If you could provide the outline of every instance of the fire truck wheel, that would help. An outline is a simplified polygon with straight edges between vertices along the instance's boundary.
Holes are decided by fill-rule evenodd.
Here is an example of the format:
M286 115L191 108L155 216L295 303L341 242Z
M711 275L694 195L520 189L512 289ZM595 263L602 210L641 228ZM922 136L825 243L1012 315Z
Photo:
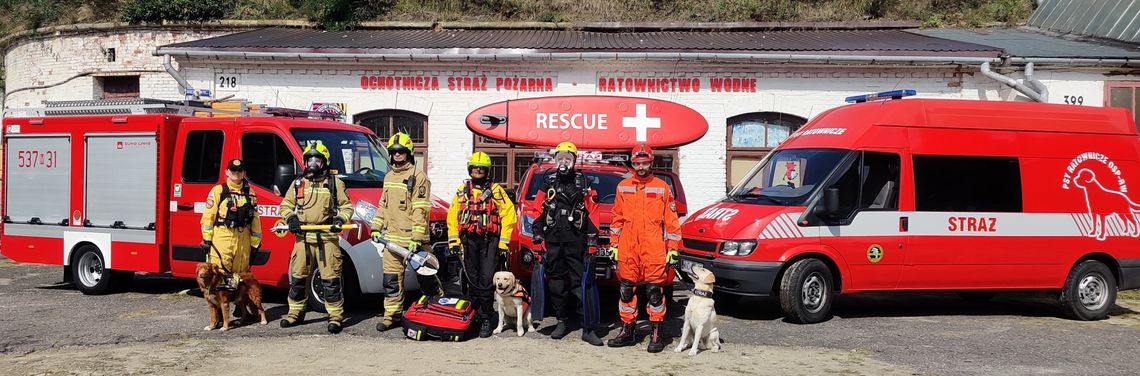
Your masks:
M1059 297L1060 303L1065 314L1073 319L1089 321L1105 319L1116 300L1117 288L1115 277L1107 266L1097 260L1087 260L1077 264L1069 274Z
M115 288L120 286L116 279L122 277L122 273L112 271L104 267L106 263L99 249L93 245L84 245L75 251L71 264L73 278L76 288L86 295L101 295L111 293Z
M805 324L822 322L830 318L830 310L832 299L833 276L830 270L822 261L812 258L795 261L785 272L781 281L779 296L781 307L790 322Z

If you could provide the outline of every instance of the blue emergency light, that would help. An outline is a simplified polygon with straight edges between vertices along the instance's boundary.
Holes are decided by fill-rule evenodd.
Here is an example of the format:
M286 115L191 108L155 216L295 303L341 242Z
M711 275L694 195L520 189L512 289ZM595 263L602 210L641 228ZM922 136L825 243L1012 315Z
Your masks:
M890 91L860 95L845 97L845 102L850 103L860 103L868 101L884 100L889 99L900 99L903 97L916 95L916 90L895 90Z

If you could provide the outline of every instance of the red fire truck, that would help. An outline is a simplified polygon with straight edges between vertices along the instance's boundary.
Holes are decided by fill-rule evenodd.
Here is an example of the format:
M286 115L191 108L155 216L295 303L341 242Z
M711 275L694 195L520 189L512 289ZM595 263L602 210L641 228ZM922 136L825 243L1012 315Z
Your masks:
M1140 289L1140 205L1128 189L1140 171L1140 140L1131 115L1126 110L1036 103L919 99L901 99L853 104L821 113L765 157L723 200L693 213L683 226L682 269L700 265L716 274L716 290L725 296L777 296L788 319L805 324L828 319L834 295L877 291L956 290L968 299L987 300L1000 290L1054 290L1064 311L1075 319L1090 320L1106 318L1119 289ZM912 93L884 93L878 97L898 97Z
M243 158L262 220L263 240L261 249L251 260L251 270L263 285L288 287L288 262L294 242L292 234L267 231L282 220L277 213L285 189L296 178L303 144L320 139L332 152L330 166L337 171L357 209L353 220L364 228L343 233L340 244L347 256L344 271L349 292L381 293L381 257L368 237L368 229L389 163L386 149L369 129L325 119L310 119L308 111L268 109L262 113L229 113L183 103L145 100L50 102L46 108L16 111L4 120L3 218L2 253L13 261L64 266L65 277L85 294L104 294L130 281L135 272L159 273L168 272L178 277L192 277L196 264L205 261L199 223L209 189L225 180L221 166L232 158ZM436 198L431 212L433 244L438 252L446 252L446 203ZM316 286L309 288L314 309L324 307Z

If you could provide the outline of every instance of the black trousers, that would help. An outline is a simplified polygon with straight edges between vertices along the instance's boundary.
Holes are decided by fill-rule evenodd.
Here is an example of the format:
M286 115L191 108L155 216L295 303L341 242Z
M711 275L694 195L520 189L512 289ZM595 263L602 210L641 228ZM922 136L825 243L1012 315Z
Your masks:
M477 316L483 319L489 319L495 316L493 307L495 290L493 283L493 276L498 270L498 245L499 238L497 234L493 236L479 235L461 235L461 240L464 251L463 258L468 293L477 311Z
M582 316L582 292L581 287L584 264L584 255L586 250L584 242L547 242L545 263L548 280L548 292L555 315L559 321L563 321Z

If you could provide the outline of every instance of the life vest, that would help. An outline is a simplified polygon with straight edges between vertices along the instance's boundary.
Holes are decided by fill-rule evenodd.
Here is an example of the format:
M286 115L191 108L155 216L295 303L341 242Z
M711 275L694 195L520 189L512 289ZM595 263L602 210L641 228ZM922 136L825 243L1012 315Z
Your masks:
M478 197L474 197L473 190L473 183L468 180L462 193L463 206L459 214L458 221L461 233L480 235L489 234L499 234L501 222L498 205L495 200L494 193L494 182L485 188Z
M241 228L249 226L252 222L257 209L254 196L250 194L248 183L243 181L240 196L245 199L244 205L238 205L238 200L225 183L221 184L220 202L227 203L225 210L226 213L225 218L220 218L216 224L230 228Z

